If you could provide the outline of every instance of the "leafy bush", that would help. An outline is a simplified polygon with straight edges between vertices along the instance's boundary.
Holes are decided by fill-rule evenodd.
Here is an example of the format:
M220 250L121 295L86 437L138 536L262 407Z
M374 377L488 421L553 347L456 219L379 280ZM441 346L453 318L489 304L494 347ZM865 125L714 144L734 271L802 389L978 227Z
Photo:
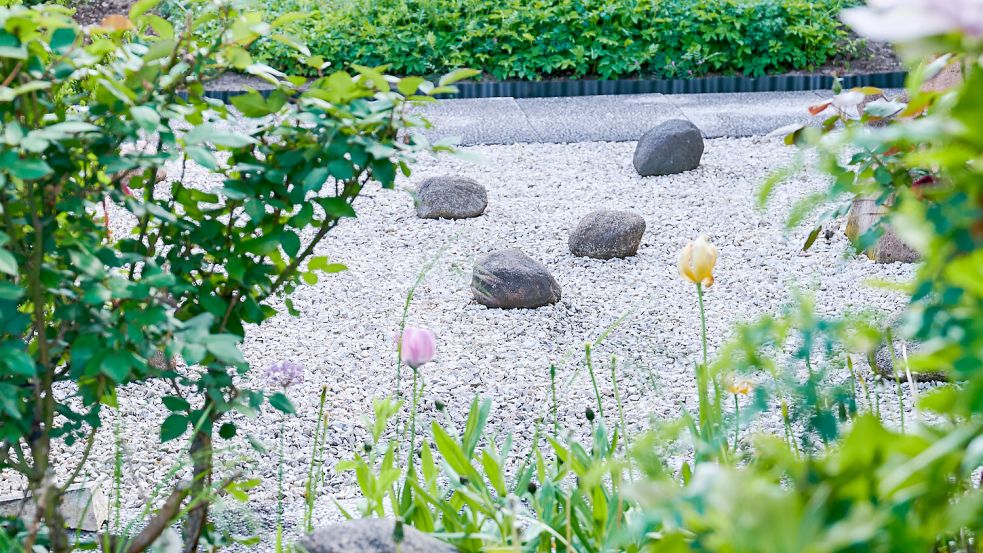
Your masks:
M432 74L460 67L475 67L498 79L542 79L562 77L690 77L713 73L757 75L815 67L833 57L848 36L835 15L852 0L339 0L273 0L262 5L273 15L297 10L306 14L289 27L291 33L310 47L312 53L339 68L355 63L371 66L385 64L396 74ZM294 51L285 44L265 43L252 49L257 58L289 73L312 74L312 68L298 62ZM185 9L194 9L194 0L169 0L166 10L174 21L183 21Z
M103 26L81 29L62 7L0 8L0 254L0 472L20 474L38 501L38 510L26 514L23 549L32 552L45 525L51 550L60 553L69 549L60 508L61 497L83 468L107 409L114 408L119 386L150 383L168 391L161 404L161 442L188 436L192 483L163 482L174 489L154 519L136 536L106 536L117 551L141 552L178 517L184 517L186 551L194 551L208 528L208 504L219 489L240 498L248 487L231 475L214 473L213 442L232 439L238 431L226 414L254 415L267 398L238 380L249 368L238 347L249 327L271 318L296 287L342 268L313 253L317 245L343 218L356 216L352 203L373 182L389 188L415 152L434 149L399 134L414 123L404 108L454 90L445 85L468 72L449 76L438 86L415 77L390 80L370 67L355 75L338 71L315 81L283 80L271 68L253 63L246 68L277 86L267 99L255 92L234 99L243 119L223 105L203 98L204 84L242 56L244 47L275 29L229 2L212 5L204 14L219 31L220 40L197 41L194 25L178 33L162 18L146 13L156 2L142 0L128 14L107 18ZM50 451L60 443L82 443L81 456L60 468ZM111 237L109 226L112 211L136 221L129 236ZM212 177L212 185L192 184L183 179L192 164ZM290 401L281 392L268 397L273 408L291 412ZM165 177L165 164L180 168L180 178Z

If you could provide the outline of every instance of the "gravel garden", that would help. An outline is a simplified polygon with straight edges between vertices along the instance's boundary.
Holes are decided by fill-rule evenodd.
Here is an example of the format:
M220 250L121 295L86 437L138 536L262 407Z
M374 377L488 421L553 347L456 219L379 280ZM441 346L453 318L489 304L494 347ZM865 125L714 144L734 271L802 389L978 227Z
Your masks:
M812 119L765 134L713 138L686 117L667 116L630 141L452 145L432 138L427 107L479 72L458 69L429 80L360 65L336 73L315 54L308 81L243 58L253 43L271 35L260 55L272 64L283 46L311 54L290 38L299 17L282 17L265 26L248 8L220 6L186 27L148 0L82 29L56 7L0 7L0 121L0 551L61 553L81 548L119 553L216 551L333 552L882 551L975 552L983 525L983 342L983 265L979 160L983 37L969 16L977 0L960 0L965 12L927 1L838 11L856 2L826 6L861 36L917 47L906 92L837 87L804 110ZM235 96L229 106L205 97L205 82L240 64L274 88ZM400 73L452 70L433 65L399 68ZM782 1L785 15L804 7Z

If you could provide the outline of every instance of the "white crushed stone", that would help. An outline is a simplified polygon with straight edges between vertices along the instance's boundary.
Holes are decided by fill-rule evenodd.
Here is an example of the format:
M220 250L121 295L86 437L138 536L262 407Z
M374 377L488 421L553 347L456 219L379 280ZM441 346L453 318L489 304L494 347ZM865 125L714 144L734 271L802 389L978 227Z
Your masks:
M609 361L618 356L625 413L631 428L642 429L650 418L670 418L697 404L692 365L699 354L699 326L694 288L677 276L676 259L681 246L703 232L720 250L715 283L706 296L711 351L720 345L734 323L777 311L791 300L790 286L815 291L818 311L829 315L857 309L878 309L888 318L902 309L904 297L864 285L870 279L905 280L915 268L899 264L880 265L847 253L847 240L835 225L830 239L821 236L809 252L801 252L808 226L787 233L784 224L791 203L825 186L824 176L805 172L777 189L767 211L756 210L757 192L767 174L793 159L794 151L771 138L709 139L700 168L674 176L641 178L632 169L633 143L529 144L464 148L481 162L447 156L419 160L410 179L400 179L397 191L375 190L357 203L358 219L346 221L330 234L317 252L350 268L297 291L293 299L302 316L281 315L250 331L244 349L258 386L263 367L289 359L307 366L306 381L289 392L301 416L286 419L285 485L288 493L286 523L292 536L302 514L303 490L320 388L327 386L330 421L327 466L348 457L366 439L358 418L370 414L372 398L395 393L393 337L401 317L405 295L422 268L439 253L440 258L416 291L407 323L431 328L438 336L437 358L421 370L426 382L418 426L421 434L437 416L432 400L441 399L459 429L475 393L495 400L489 427L494 434L517 434L516 455L525 454L536 418L547 414L550 387L548 366L558 365L561 424L585 434L584 408L595 403L581 348L627 312L632 313L593 353L608 417L615 413ZM129 513L135 513L176 460L184 442L158 443L157 428L165 413L152 386L131 386L120 392L125 454L124 499ZM469 287L473 260L482 253L515 246L548 267L563 289L559 304L534 310L507 311L487 309L473 301ZM239 528L259 524L267 546L272 543L277 467L276 446L280 417L269 409L257 419L241 421L240 437L250 431L270 448L258 456L240 438L223 458L264 479L250 504L253 516L230 504L228 520ZM604 261L575 257L567 251L567 236L583 214L601 208L632 210L644 216L648 227L636 258ZM465 220L418 220L407 188L425 177L456 174L473 178L488 188L489 204L483 217ZM331 498L351 507L358 491L351 476L331 474L318 502L318 521L340 518ZM86 472L89 478L108 478L112 473L114 415L109 414ZM780 433L778 418L767 415L758 427ZM0 493L18 484L4 475ZM881 398L889 404L894 392Z

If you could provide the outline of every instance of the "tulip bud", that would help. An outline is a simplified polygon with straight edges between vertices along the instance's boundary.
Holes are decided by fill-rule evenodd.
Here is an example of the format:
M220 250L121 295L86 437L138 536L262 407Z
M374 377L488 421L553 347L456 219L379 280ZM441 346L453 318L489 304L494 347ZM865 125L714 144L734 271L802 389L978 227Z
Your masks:
M434 401L434 405L437 410L439 411L443 411L445 407L445 403L438 399Z
M411 327L406 327L396 339L397 347L402 361L411 367L415 369L431 361L435 353L435 339L434 335L430 330L426 329Z
M527 491L528 491L530 495L535 495L536 492L538 488L535 482L529 482L527 486Z
M595 418L595 414L591 407L587 407L585 411L585 416L589 422L593 422Z
M372 451L373 447L372 443L366 440L363 444L363 448L365 452L365 453L369 453Z
M696 284L701 284L707 288L714 283L713 270L717 261L718 253L717 249L709 242L705 236L701 235L695 240L684 247L680 254L678 262L678 270L683 277Z

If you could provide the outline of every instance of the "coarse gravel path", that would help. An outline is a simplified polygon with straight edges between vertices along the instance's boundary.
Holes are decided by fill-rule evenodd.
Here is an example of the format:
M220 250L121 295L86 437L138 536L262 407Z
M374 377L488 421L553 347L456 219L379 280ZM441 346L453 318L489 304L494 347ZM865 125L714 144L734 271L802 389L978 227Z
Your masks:
M785 229L785 219L793 202L824 187L824 177L805 171L777 189L766 211L756 209L757 190L769 173L793 160L794 151L773 138L708 139L702 165L694 171L666 177L638 177L631 165L634 143L521 144L464 148L470 159L448 156L419 160L410 179L401 179L396 191L376 190L357 202L358 219L346 221L331 233L318 252L347 265L348 270L297 290L293 299L302 316L279 315L260 328L251 328L244 349L259 386L261 369L276 361L291 360L306 366L306 382L288 391L300 414L284 421L271 410L241 426L269 446L267 454L257 455L239 438L222 458L263 480L251 504L253 514L230 505L226 519L238 527L258 526L268 546L275 505L278 427L285 427L288 536L295 533L303 504L302 494L320 389L327 386L330 423L327 453L329 467L351 454L366 438L358 420L371 412L371 399L394 394L396 386L393 337L401 318L406 294L424 267L436 260L415 291L407 323L434 329L438 342L436 359L420 370L426 383L418 428L425 429L434 417L448 417L460 426L475 394L495 400L489 428L499 435L516 433L516 452L527 448L536 419L547 412L550 385L548 366L558 367L560 424L585 434L584 408L594 402L590 379L583 367L583 346L620 320L594 352L603 402L614 408L609 362L617 356L626 418L631 428L643 429L650 418L671 418L696 404L693 369L700 345L695 289L676 275L676 256L683 244L705 233L720 250L715 284L706 294L711 352L721 345L733 323L776 311L791 300L793 287L814 291L819 312L830 314L873 308L889 319L903 308L903 296L865 283L872 279L903 280L913 275L913 265L879 264L847 253L847 241L836 224L807 253L800 250L809 228ZM502 311L485 308L473 301L469 288L473 260L482 253L515 246L546 265L563 288L560 303L535 310ZM180 443L158 444L157 427L165 413L158 400L162 391L139 385L120 391L121 426L126 463L124 473L125 505L134 513L179 455ZM648 224L638 255L630 259L603 261L571 256L566 237L583 214L598 208L635 210ZM449 174L469 176L488 187L489 205L483 217L457 221L416 219L408 188L425 177ZM321 495L316 519L322 521L339 518L331 499L351 507L358 494L351 476L331 474ZM101 434L86 473L90 479L104 478L112 473L113 420ZM766 416L761 429L781 432L776 418ZM436 398L447 404L447 416L435 411Z

